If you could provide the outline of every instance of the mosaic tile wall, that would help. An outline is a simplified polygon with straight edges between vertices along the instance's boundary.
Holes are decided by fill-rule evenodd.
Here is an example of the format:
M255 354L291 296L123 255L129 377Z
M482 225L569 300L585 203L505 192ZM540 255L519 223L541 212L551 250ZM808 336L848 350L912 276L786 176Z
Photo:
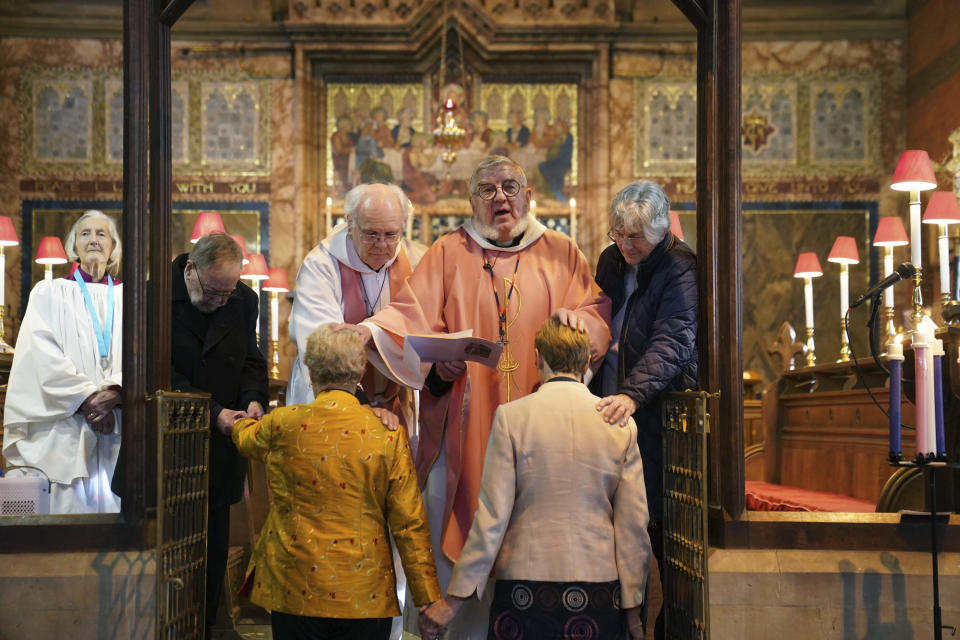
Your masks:
M123 96L120 70L89 70L30 68L21 75L21 155L23 172L29 174L68 172L76 174L117 174L122 163ZM175 73L172 85L172 156L177 174L192 173L265 176L270 174L270 90L268 81L247 76L204 73Z
M877 71L853 72L815 72L744 75L742 90L742 157L744 174L769 176L826 173L832 175L876 173L880 168L880 95ZM694 80L659 78L655 80L634 79L634 174L694 175L696 152L696 85Z

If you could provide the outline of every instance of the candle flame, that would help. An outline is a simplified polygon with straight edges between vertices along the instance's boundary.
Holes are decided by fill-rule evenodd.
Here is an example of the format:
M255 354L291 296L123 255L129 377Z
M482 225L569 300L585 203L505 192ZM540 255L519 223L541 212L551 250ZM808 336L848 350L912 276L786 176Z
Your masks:
M902 344L904 337L903 335L898 333L894 336L893 343L896 344Z

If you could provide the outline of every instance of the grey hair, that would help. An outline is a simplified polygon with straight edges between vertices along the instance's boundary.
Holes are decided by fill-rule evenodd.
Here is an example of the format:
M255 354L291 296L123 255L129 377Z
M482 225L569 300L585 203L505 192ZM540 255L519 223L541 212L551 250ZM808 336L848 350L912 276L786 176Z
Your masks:
M527 179L524 171L520 164L508 157L500 155L490 155L483 159L476 167L471 177L469 185L469 193L473 194L478 183L480 174L485 171L490 170L498 166L505 165L512 167L518 174L521 187L527 187Z
M333 387L346 388L355 386L359 383L366 365L365 347L358 333L350 330L335 331L333 323L320 326L311 333L308 338L303 360L310 373L311 380L317 390Z
M350 227L356 226L360 206L373 188L380 186L386 187L389 191L399 202L402 214L401 224L405 229L407 220L412 211L413 206L409 199L400 187L395 184L378 183L360 184L352 189L345 196L344 204L345 218Z
M619 191L612 201L609 211L609 223L611 229L622 229L628 232L642 232L648 242L655 244L662 240L670 226L669 216L670 200L663 190L657 183L650 181L640 181L629 184Z
M114 219L99 210L88 210L75 222L68 233L65 243L65 252L69 260L74 262L78 262L78 255L76 251L76 240L77 230L81 223L90 218L98 218L106 221L110 235L115 244L106 264L106 270L113 276L119 276L122 254L121 239Z
M201 237L191 250L188 257L197 269L205 269L212 265L233 262L243 265L243 251L235 240L225 233L216 232Z

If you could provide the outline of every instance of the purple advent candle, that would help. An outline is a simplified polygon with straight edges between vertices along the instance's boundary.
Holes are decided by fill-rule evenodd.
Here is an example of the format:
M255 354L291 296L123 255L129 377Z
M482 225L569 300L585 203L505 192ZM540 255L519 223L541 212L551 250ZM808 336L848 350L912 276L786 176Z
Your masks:
M947 455L946 452L944 426L943 404L942 381L942 360L944 353L942 344L942 340L935 340L933 347L933 365L934 387L935 414L936 454L938 459L946 459Z
M889 456L891 461L896 462L902 460L901 431L901 396L902 366L904 358L902 345L898 342L890 345L889 344L887 356L890 373L889 390L889 443L890 447Z

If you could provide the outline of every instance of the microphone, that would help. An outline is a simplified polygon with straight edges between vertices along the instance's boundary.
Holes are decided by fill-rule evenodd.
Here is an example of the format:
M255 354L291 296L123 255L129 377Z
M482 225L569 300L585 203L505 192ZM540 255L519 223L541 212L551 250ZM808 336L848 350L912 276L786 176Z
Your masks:
M862 304L868 299L880 294L882 291L903 279L911 278L916 272L916 268L911 262L904 262L892 273L876 283L857 299L850 307L851 310Z

